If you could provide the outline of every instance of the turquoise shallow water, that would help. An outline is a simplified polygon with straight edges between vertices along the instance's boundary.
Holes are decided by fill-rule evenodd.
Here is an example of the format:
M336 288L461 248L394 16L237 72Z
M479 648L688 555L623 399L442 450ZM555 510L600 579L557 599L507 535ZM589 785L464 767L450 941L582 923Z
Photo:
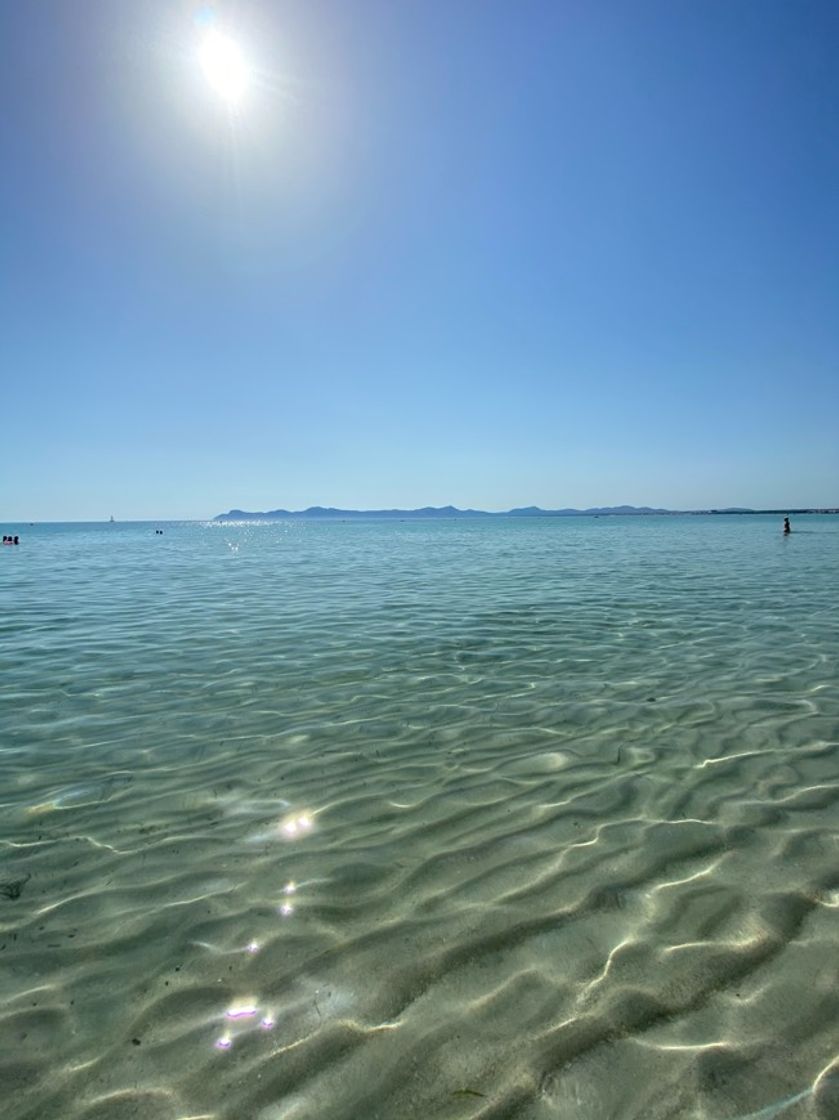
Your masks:
M8 1118L88 1120L441 1118L816 1118L839 1117L839 869L838 516L795 517L793 536L782 539L779 517L665 517L246 524L150 524L14 526L23 543L0 553L0 1093Z

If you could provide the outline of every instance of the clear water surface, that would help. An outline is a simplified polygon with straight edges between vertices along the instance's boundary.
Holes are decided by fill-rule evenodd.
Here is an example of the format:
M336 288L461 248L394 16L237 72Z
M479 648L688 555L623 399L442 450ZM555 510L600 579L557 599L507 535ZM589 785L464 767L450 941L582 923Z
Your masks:
M22 541L0 552L0 1094L7 1120L342 1120L421 1117L541 1120L836 1118L839 1114L839 671L839 516L798 516L785 540L779 517L699 516L373 522L192 523L4 526Z

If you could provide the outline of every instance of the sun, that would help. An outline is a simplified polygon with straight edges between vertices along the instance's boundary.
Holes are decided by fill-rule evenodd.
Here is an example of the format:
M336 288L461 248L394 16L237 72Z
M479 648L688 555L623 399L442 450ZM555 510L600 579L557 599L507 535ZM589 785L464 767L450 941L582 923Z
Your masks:
M246 60L238 44L232 39L218 31L212 29L205 37L199 48L199 58L201 66L210 85L222 100L231 108L237 107L242 101L250 84L251 73Z

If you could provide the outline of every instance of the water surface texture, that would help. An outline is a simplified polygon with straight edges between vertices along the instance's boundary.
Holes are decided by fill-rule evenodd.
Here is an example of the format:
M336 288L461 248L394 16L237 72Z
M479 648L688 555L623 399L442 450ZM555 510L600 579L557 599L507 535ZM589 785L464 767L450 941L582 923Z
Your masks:
M839 1115L839 607L839 517L799 516L784 540L779 517L703 516L246 524L83 525L8 527L22 542L0 554L0 1097L5 1120L466 1120L661 1120L835 1120Z

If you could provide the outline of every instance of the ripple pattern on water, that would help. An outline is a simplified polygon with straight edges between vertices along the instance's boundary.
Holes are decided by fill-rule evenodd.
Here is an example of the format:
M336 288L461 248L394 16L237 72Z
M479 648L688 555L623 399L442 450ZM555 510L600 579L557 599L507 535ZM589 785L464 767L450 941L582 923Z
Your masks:
M700 517L246 525L88 526L24 527L0 574L0 1088L9 1120L466 1118L690 1120L827 1120L839 1099L839 861L839 612L835 597L839 520L801 517L787 541L773 519Z

